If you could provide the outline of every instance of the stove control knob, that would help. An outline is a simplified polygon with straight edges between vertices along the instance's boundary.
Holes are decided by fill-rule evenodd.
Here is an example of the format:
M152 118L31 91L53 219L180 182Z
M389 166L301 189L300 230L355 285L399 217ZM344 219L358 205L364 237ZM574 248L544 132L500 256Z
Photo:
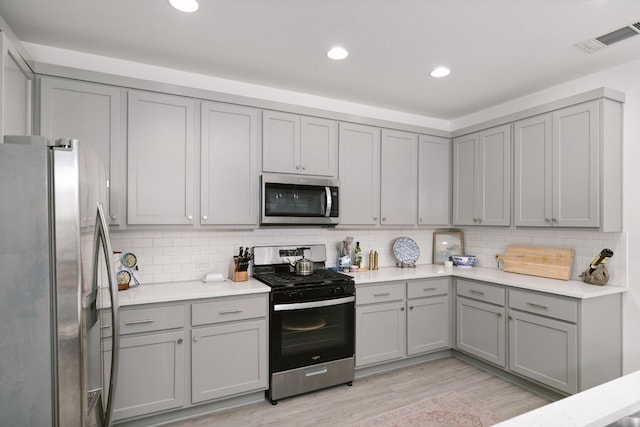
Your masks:
M344 294L344 289L341 287L335 287L333 288L333 292L335 295L339 295Z

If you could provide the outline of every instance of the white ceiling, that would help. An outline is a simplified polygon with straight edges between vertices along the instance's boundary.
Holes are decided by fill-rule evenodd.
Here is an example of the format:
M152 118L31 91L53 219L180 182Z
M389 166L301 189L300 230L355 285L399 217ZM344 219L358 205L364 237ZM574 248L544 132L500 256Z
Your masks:
M459 118L476 111L609 67L640 58L640 35L589 54L574 45L640 21L640 0L199 0L200 8L194 15L177 12L164 0L0 0L0 14L22 41L103 55L365 104L447 120ZM347 59L337 62L327 59L325 52L334 44L341 44L351 52ZM430 70L440 64L452 68L451 76L443 79L429 78Z

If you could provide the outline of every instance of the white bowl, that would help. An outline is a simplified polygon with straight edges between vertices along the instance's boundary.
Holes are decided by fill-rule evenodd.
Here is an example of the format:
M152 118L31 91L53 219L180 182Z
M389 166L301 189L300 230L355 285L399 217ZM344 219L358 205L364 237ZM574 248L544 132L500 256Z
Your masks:
M452 259L454 264L457 266L472 266L476 263L477 257L473 255L452 255Z

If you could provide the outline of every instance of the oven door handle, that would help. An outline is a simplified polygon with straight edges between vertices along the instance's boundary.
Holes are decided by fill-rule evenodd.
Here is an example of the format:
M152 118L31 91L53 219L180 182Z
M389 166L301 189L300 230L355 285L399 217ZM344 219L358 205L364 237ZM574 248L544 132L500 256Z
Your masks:
M285 304L278 304L274 305L274 311L288 311L305 309L312 308L325 307L338 305L350 303L355 301L355 297L353 295L348 297L333 299L316 301L308 302Z

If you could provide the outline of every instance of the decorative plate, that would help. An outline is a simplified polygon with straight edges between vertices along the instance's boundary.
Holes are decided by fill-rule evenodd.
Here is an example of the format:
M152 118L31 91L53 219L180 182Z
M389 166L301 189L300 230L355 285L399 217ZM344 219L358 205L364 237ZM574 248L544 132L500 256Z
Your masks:
M397 260L405 264L414 264L418 259L420 255L420 250L417 244L413 239L406 237L401 237L396 239L393 245L393 252Z

